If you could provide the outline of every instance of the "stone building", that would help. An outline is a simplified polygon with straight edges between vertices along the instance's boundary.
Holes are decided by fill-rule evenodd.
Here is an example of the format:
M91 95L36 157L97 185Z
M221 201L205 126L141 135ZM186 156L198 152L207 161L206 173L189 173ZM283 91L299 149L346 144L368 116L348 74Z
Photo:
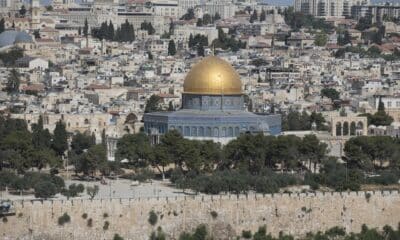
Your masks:
M194 66L188 74L184 82L184 91L182 97L182 109L174 112L163 112L149 113L144 115L144 119L145 131L150 135L158 136L166 133L167 131L175 129L181 133L185 138L203 140L211 140L225 144L245 132L277 135L281 133L281 115L258 115L244 111L244 101L240 77L229 63L215 56L211 56L205 58Z

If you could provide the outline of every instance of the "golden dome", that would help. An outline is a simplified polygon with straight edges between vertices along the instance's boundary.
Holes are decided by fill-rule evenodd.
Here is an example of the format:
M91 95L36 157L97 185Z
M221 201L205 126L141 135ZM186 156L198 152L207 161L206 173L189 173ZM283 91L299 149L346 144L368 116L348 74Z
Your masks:
M241 82L240 77L232 66L227 62L217 57L213 56L210 56L205 58L198 63L194 65L194 66L187 75L184 82L184 93L193 94L228 95L235 95L242 94Z

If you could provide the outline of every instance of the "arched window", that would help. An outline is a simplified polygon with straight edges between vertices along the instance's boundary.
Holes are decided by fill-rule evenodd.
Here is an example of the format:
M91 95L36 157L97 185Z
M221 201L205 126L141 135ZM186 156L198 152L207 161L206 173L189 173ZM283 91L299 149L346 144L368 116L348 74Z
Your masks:
M219 137L219 128L215 127L213 130L213 137Z
M203 137L204 137L204 127L200 127L199 129L198 136Z
M89 120L87 119L85 119L84 122L85 125L89 124Z
M343 135L345 136L349 135L349 123L348 122L344 122L343 125Z
M221 137L226 137L227 136L226 127L224 127L222 128Z
M230 127L228 129L227 137L233 137L233 129L234 128Z
M341 122L337 122L336 125L336 136L341 136L342 134L342 126Z
M184 136L190 136L190 127L186 127L188 126L184 127Z
M211 128L212 127L207 127L206 129L205 136L207 137L211 137L212 136L211 133L212 135Z
M191 136L197 136L197 128L196 127L192 127L191 132Z
M351 122L350 127L350 134L351 136L355 136L356 134L356 123L355 122Z
M239 127L235 127L235 136L239 136L240 134L240 128Z

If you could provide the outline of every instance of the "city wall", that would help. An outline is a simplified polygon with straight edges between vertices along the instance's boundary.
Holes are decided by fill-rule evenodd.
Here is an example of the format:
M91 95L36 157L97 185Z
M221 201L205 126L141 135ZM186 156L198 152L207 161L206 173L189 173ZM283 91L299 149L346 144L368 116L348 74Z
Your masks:
M73 200L35 201L22 201L14 202L16 215L7 217L7 222L0 221L0 239L83 239L87 240L112 239L116 232L125 239L142 240L147 240L151 232L159 226L167 233L170 239L176 239L183 230L190 230L202 223L207 224L216 239L231 239L235 236L240 235L242 230L249 230L256 231L259 226L267 225L267 231L277 236L280 231L298 236L304 235L308 232L322 231L335 226L343 227L349 232L356 232L360 231L362 224L380 228L387 224L397 229L400 218L400 195L398 191L384 192L359 192L303 194L248 195L192 196L168 198L134 199ZM149 213L152 209L158 214L158 221L156 226L151 226L148 221ZM58 225L58 218L67 212L72 221L62 226ZM102 229L106 220L110 224L107 230ZM92 218L92 227L87 224L88 218ZM87 213L87 220L82 217L83 213Z

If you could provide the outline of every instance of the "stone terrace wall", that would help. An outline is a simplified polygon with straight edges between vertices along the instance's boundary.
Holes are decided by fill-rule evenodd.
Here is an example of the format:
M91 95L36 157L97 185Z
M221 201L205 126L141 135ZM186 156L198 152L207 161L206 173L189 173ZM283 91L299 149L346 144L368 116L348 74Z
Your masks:
M359 232L363 223L371 227L382 227L387 224L397 228L400 218L400 194L396 191L392 192L386 191L367 193L361 192L302 194L287 194L238 196L234 195L143 199L72 200L66 201L57 200L53 201L27 201L13 202L16 209L16 216L8 216L8 222L0 222L0 239L83 239L88 240L111 239L117 233L126 239L141 240L147 240L151 232L159 225L169 235L170 239L175 239L184 230L189 230L202 223L206 223L215 234L215 239L232 239L243 230L257 230L259 226L267 225L267 231L276 236L281 231L298 236L311 232L322 231L335 226L342 226L349 232ZM157 226L151 226L148 222L148 216L152 209L159 215ZM67 212L71 217L71 222L59 227L57 222L59 217ZM81 217L85 213L93 220L93 227L87 227L87 221ZM105 231L103 227L105 220L110 223L109 229ZM213 218L211 211L217 212L218 216ZM104 212L110 216L104 218Z

